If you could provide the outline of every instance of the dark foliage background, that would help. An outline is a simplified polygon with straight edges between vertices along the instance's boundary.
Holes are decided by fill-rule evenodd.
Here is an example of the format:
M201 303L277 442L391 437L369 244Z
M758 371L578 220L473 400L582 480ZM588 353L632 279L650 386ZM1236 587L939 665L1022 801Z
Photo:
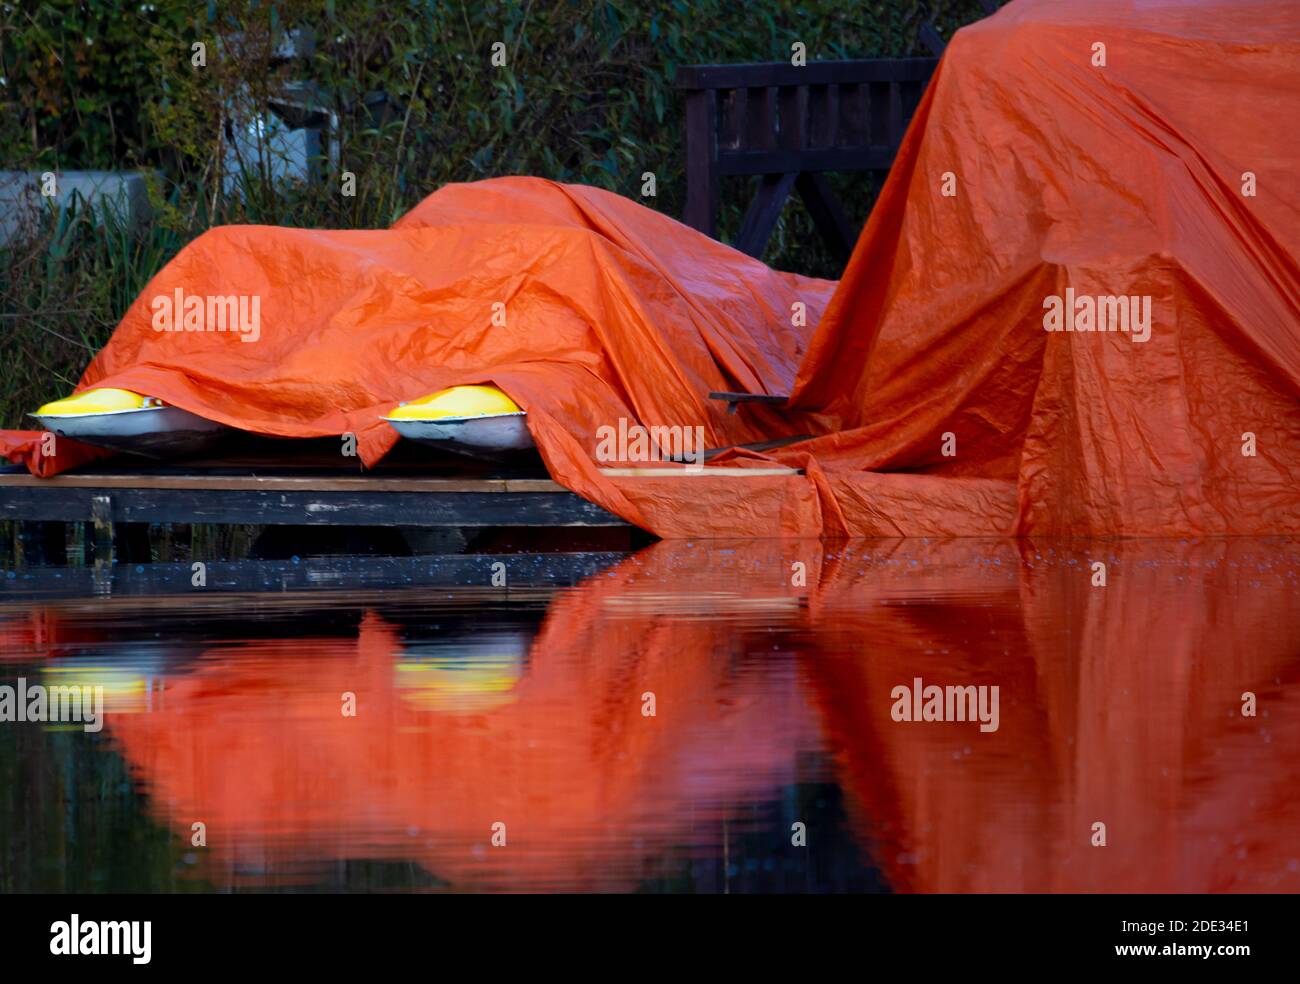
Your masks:
M917 25L928 18L944 36L983 15L977 0L887 0L879 2L748 0L521 0L517 2L432 2L425 0L288 0L244 3L86 0L0 1L0 169L38 172L80 169L148 170L154 219L145 229L127 229L108 216L50 212L35 236L0 248L0 426L19 426L24 411L68 391L144 284L181 246L215 223L257 223L344 228L384 227L445 182L521 173L599 185L678 216L685 198L681 98L671 85L678 64L789 60L793 41L804 42L810 60L926 54L916 40ZM241 161L241 194L228 194L228 114L241 100L257 105L284 93L290 82L309 84L314 105L337 120L337 171L321 156L318 180L289 187L268 182L265 159ZM808 215L792 202L779 222L764 260L776 267L835 278L839 267L816 240ZM833 178L856 223L864 220L875 191L862 175ZM722 239L733 236L750 192L739 178L723 186ZM285 62L273 56L289 31L302 29L315 39L310 56ZM640 199L641 173L655 172L658 197ZM340 195L340 171L355 174L355 197ZM506 67L490 65L492 44L506 45ZM206 44L206 67L190 64L195 42Z

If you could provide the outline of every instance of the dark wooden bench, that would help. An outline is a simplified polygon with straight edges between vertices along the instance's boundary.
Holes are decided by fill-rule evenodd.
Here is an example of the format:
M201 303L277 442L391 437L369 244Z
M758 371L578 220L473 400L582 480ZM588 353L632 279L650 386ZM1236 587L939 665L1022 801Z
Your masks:
M687 193L684 222L711 236L716 236L720 178L734 175L758 177L756 194L745 215L735 246L749 255L760 258L787 197L794 190L803 199L818 230L837 257L846 263L858 235L823 176L829 171L872 171L883 177L888 172L909 121L939 60L935 57L814 62L801 66L779 63L683 66L677 70L676 85L685 92Z
M793 190L801 196L818 230L843 263L850 256L857 234L822 176L828 171L871 171L883 178L890 168L908 124L948 42L931 23L920 22L916 38L934 57L869 59L817 62L796 66L785 62L681 66L674 83L685 94L687 193L683 222L716 239L720 179L725 176L758 176L758 186L734 245L749 255L760 258L786 199ZM986 15L998 12L1001 0L978 0Z
M874 171L882 180L895 157L900 141L938 61L936 57L816 62L801 67L782 63L681 67L675 83L686 92L686 146L688 187L684 221L698 230L715 237L721 176L750 174L759 178L755 197L747 209L735 246L749 255L760 258L787 198L793 190L801 196L818 230L840 262L847 263L858 234L823 176L828 171ZM787 396L712 391L710 399L727 401L730 414L742 403L785 404Z
M722 176L758 176L757 191L747 210L734 246L749 255L760 259L785 202L792 190L801 196L818 231L842 263L847 263L858 234L823 176L829 171L871 171L882 181L891 166L909 122L947 44L929 22L920 24L917 37L936 57L867 59L809 63L801 67L783 62L679 67L674 84L685 93L687 193L683 222L716 239L720 184ZM708 398L727 402L730 415L742 404L785 404L788 396L711 391ZM979 0L986 14L994 14L1001 4L996 0Z

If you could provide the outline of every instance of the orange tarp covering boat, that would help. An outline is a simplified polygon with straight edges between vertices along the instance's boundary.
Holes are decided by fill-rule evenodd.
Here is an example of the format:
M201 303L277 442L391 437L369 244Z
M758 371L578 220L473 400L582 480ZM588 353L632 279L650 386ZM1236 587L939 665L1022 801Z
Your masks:
M1300 532L1300 268L1300 133L1300 4L1268 2L1071 3L1022 0L954 36L839 286L772 270L630 201L597 190L515 177L440 189L386 232L223 227L201 236L153 279L80 384L129 388L249 431L301 437L356 432L364 462L378 461L396 437L377 417L395 404L453 384L493 381L522 405L545 462L556 480L660 536L994 534L1164 535ZM809 433L817 438L766 456L740 454L724 464L793 464L802 475L617 477L599 471L597 430L620 422L703 429L711 448ZM190 295L260 295L262 332L255 345L228 334L154 332L149 299L179 289ZM793 410L743 408L733 417L705 395L715 389L794 394ZM53 461L36 456L32 435L10 434L0 448L45 474L76 463L78 448Z

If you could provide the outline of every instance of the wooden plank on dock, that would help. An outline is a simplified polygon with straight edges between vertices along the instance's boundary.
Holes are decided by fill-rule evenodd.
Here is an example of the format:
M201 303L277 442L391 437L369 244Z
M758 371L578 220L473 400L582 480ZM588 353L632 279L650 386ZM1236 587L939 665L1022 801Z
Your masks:
M159 474L142 472L66 474L44 479L25 474L0 474L0 518L32 522L95 522L97 530L113 523L186 523L337 526L516 527L622 527L628 523L546 477L439 477L360 475L279 475ZM799 469L783 466L709 466L702 469L659 465L647 467L608 467L600 469L603 475L622 478L687 480L702 476L739 480L800 474Z
M722 477L745 478L798 475L802 473L799 469L783 466L742 467L722 466L710 466L702 468L657 466L659 467L604 467L600 469L601 474L612 477L663 478Z
M508 483L527 486L513 489L517 491L553 492L566 491L564 487L548 479L509 480L502 478L400 478L353 476L252 476L226 475L72 474L43 478L27 475L0 475L0 487L137 489L216 490L377 492L506 492Z

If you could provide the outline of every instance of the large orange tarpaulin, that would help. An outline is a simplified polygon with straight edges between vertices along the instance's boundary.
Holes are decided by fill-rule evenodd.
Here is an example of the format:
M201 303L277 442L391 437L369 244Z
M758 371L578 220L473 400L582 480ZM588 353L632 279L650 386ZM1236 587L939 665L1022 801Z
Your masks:
M799 374L796 405L834 412L846 430L813 446L855 531L862 512L852 493L873 498L884 484L901 513L921 475L944 477L953 504L949 533L973 532L1007 502L974 484L976 477L1014 484L1014 532L1101 535L1249 533L1300 529L1300 267L1300 131L1300 5L1293 2L1021 2L956 34L915 117L891 175ZM1141 343L1132 332L1046 332L1044 299L1075 295L1151 297L1150 337ZM957 456L942 456L944 433L955 435ZM910 473L882 478L854 475L861 470Z
M1048 533L1140 535L1300 531L1300 269L1300 133L1300 4L1268 2L1017 2L954 36L840 285L776 272L635 203L597 190L516 177L442 188L386 232L223 227L201 236L153 279L80 384L131 388L249 431L304 437L356 432L366 464L385 454L396 437L377 417L396 403L452 384L494 381L522 405L551 474L570 488L662 536ZM802 476L609 477L596 462L597 431L622 419L648 426L703 427L710 447L809 433L819 437L768 457L804 469ZM179 289L195 295L259 294L263 329L255 345L229 334L153 332L149 299ZM1051 297L1115 312L1105 298L1133 298L1135 313L1151 307L1144 331L1045 331L1045 305ZM732 417L705 395L715 388L779 394L794 389L796 411L745 408ZM47 472L76 462L38 460L29 435L9 435L0 449ZM496 304L505 304L506 325L492 324Z

